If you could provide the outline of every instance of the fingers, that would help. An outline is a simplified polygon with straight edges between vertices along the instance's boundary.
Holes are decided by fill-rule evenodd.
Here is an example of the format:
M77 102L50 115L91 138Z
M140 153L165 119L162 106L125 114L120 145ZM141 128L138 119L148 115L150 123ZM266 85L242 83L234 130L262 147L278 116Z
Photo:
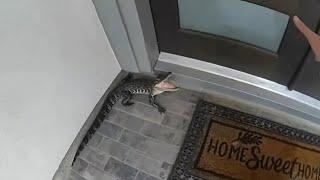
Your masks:
M313 41L316 37L317 39L317 34L310 30L297 16L293 16L295 17L293 19L294 23L298 29L302 32L309 42Z
M303 34L307 39L310 45L314 52L316 60L320 62L320 36L307 27L297 16L294 16L293 21L296 26Z

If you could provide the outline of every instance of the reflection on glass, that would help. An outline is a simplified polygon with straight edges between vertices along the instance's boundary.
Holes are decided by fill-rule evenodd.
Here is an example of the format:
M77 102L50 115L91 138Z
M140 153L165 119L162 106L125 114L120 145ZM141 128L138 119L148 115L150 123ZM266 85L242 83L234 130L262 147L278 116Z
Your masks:
M289 20L289 16L274 10L240 0L178 0L179 6L180 28L203 32L231 38L237 40L244 42L269 50L273 52L277 52L286 29Z

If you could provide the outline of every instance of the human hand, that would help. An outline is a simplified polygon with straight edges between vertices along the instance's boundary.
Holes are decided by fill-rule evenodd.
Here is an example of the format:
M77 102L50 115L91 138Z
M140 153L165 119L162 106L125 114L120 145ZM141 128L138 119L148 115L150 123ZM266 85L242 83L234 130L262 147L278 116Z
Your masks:
M316 61L320 62L320 36L311 30L296 16L294 16L293 20L295 25L302 33L307 39L315 55Z

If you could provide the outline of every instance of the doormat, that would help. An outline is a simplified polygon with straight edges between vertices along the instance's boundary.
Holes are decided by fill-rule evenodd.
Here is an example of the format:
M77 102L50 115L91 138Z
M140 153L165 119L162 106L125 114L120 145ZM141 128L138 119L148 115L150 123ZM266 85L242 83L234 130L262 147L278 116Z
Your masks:
M197 106L195 111L185 139L179 154L169 178L172 180L210 180L225 179L262 180L311 179L320 180L320 137L316 135L297 129L293 128L268 120L247 114L228 108L217 105L204 101L200 101Z

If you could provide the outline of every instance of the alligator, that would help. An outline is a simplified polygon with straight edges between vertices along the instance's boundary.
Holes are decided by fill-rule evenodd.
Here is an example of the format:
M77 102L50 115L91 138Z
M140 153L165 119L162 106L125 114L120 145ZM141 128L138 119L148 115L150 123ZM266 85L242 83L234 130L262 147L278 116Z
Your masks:
M133 78L133 74L129 73L119 84L117 88L110 92L103 104L101 109L91 126L84 137L74 157L72 164L73 165L76 159L87 144L93 135L100 126L108 114L112 109L113 105L119 100L121 99L121 104L124 106L130 106L134 104L132 101L133 96L140 94L144 95L148 95L150 105L156 108L161 114L165 113L166 109L159 104L156 100L156 96L164 92L174 92L180 89L168 80L172 73L159 74L156 78L144 76L139 78Z

